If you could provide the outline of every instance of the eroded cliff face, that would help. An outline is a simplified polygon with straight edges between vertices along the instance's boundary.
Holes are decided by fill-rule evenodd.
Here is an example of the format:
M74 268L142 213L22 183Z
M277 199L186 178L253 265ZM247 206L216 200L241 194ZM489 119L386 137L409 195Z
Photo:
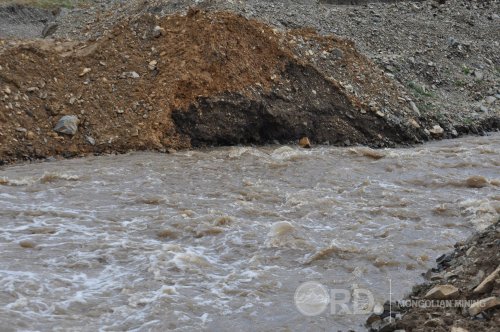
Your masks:
M162 18L146 15L122 21L96 41L85 42L63 41L3 41L0 62L0 158L3 162L60 155L73 156L88 153L121 152L146 149L163 151L205 145L229 145L247 143L287 142L307 135L315 143L327 143L345 145L360 143L375 146L414 143L430 137L401 94L401 89L367 58L358 53L351 41L331 36L320 36L310 29L279 31L257 21L227 12L210 13L192 9L185 15L173 15ZM79 128L73 136L53 130L61 118L67 115L77 116Z
M289 63L283 72L283 84L274 87L268 92L263 91L256 96L250 97L240 94L230 93L214 97L200 98L186 109L178 109L173 112L172 117L179 131L191 139L191 146L247 144L251 143L258 144L274 142L284 143L297 140L305 136L318 143L339 145L362 144L376 146L384 146L400 143L417 142L421 137L419 132L410 124L392 122L381 113L366 111L354 100L333 82L327 79L311 66Z

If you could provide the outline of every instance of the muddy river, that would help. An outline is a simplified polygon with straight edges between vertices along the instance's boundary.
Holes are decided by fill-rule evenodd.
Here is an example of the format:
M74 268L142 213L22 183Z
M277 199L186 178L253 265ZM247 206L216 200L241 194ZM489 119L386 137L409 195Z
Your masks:
M328 290L369 290L377 303L389 298L401 298L417 282L422 281L421 273L434 265L435 258L478 229L482 229L498 218L500 207L500 134L485 137L471 137L437 142L406 149L370 150L366 148L317 147L307 150L285 146L221 148L172 154L136 153L5 167L0 172L0 319L2 331L154 331L177 330L255 331L362 330L366 313L338 312L331 304L319 313L309 316L298 311L296 289L305 282L315 281Z

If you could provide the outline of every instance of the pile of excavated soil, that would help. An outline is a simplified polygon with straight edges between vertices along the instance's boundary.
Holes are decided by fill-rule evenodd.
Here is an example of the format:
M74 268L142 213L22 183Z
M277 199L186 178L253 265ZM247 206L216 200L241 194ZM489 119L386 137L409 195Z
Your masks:
M363 144L379 146L418 142L431 137L444 135L439 125L426 130L408 107L399 87L369 60L357 52L352 42L331 36L320 36L308 29L280 32L262 23L227 12L208 13L192 9L185 15L175 15L159 18L148 14L120 21L113 29L95 41L81 42L44 40L32 41L0 40L0 159L3 163L58 155L68 157L88 153L122 152L140 149L166 150L208 145L249 143L286 142L307 136L315 143L346 144ZM63 115L76 115L80 123L75 135L57 133L54 128ZM316 60L315 54L321 54L321 61Z
M368 320L367 326L373 331L399 331L403 330L409 332L425 331L448 332L498 331L500 323L500 220L462 243L456 243L454 251L437 258L437 267L428 271L425 276L427 283L415 286L412 293L406 299L392 304L392 310L386 305L386 311L380 315L372 315ZM390 319L391 312L396 319Z
M92 39L98 37L120 17L131 17L151 13L161 16L184 11L191 6L195 5L207 10L227 10L264 21L280 30L313 27L323 34L332 34L353 40L360 51L385 70L386 74L399 82L408 93L403 98L407 101L403 106L416 110L423 121L437 123L444 129L446 136L454 137L461 133L482 134L486 131L497 130L500 126L500 86L499 81L500 45L497 37L500 25L499 1L477 0L418 1L334 0L315 1L305 0L281 0L277 1L259 0L153 0L149 1L131 0L120 4L112 0L102 0L100 6L75 10L57 18L58 28L55 36L79 39ZM310 56L322 63L321 53L315 53ZM351 4L346 7L332 4Z

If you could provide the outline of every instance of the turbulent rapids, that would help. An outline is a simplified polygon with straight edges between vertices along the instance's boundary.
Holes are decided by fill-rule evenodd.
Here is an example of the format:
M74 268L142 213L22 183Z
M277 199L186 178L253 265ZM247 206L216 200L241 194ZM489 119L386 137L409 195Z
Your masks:
M498 218L500 177L499 170L500 134L487 137L470 137L449 141L436 142L410 149L384 149L319 147L308 150L285 146L219 148L170 154L138 153L4 167L0 173L0 320L8 330L57 330L108 331L125 330L148 331L210 329L214 330L333 329L361 328L366 316L335 316L324 314L321 319L302 316L294 306L294 291L304 281L319 281L330 288L369 288L382 303L388 296L390 278L394 297L402 297L439 256L476 229L483 229Z

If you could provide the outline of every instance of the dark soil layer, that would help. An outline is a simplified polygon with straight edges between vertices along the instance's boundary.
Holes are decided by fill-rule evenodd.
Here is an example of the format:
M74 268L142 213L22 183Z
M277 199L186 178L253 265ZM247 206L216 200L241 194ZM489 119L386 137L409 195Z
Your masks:
M427 282L414 288L407 300L435 300L438 298L428 294L430 290L439 285L450 285L459 290L452 296L442 298L442 302L426 307L418 305L407 305L409 301L401 301L392 305L393 316L397 318L395 322L389 323L390 312L386 311L381 315L373 315L368 320L368 326L371 331L390 331L403 330L408 332L415 331L452 331L456 332L473 331L498 331L500 323L500 221L483 231L476 234L466 241L455 244L455 250L451 253L442 256L437 259L437 266L426 273ZM497 304L491 307L482 306L479 313L470 312L469 305L476 301L489 298L496 299ZM458 300L464 300L464 305L449 305ZM446 300L451 301L446 304ZM442 307L440 303L445 303Z
M398 123L391 123L371 112L360 113L341 89L323 77L313 67L290 63L283 72L283 86L261 95L259 99L253 100L239 94L230 94L215 98L202 98L186 110L175 110L172 117L180 131L190 137L192 146L244 144L252 143L261 144L276 141L283 143L306 136L316 142L345 145L358 144L381 146L393 143L415 142L419 140L418 133L410 126L403 126ZM309 92L315 90L314 96Z

